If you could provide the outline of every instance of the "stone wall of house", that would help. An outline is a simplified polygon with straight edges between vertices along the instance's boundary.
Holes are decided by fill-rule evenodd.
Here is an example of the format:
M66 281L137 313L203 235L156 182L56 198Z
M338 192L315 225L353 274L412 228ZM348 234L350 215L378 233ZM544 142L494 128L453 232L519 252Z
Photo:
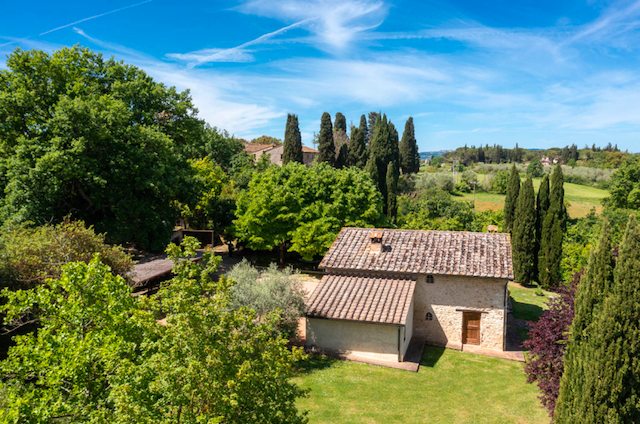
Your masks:
M445 276L434 275L434 283L427 283L427 276L419 276L414 294L414 333L427 339L429 343L460 349L462 345L463 311L469 311L481 312L480 347L491 349L504 350L505 346L506 298L506 280L473 277ZM427 313L432 313L433 320L426 320Z

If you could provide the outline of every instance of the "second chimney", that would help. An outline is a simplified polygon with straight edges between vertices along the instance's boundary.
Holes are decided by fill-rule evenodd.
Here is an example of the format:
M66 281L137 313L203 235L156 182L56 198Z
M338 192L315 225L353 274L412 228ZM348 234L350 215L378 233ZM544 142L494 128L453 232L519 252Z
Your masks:
M382 251L382 231L372 231L370 234L370 253L381 253Z

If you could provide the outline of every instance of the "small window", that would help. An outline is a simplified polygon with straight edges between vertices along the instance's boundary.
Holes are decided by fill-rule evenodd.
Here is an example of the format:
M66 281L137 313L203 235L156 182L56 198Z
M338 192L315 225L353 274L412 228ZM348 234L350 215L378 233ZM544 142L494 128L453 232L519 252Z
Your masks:
M426 315L426 320L430 321L433 320L433 314L431 312L427 312Z
M428 275L426 278L426 282L429 283L434 283L434 279L433 275Z

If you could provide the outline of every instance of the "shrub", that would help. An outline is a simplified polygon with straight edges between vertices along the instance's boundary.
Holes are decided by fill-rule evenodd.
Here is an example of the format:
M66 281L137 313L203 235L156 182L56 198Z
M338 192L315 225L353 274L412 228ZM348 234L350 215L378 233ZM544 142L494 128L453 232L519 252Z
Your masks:
M490 191L495 193L502 194L506 194L508 186L509 180L510 171L505 170L503 171L498 171L495 175L493 179L491 180L491 184Z
M74 221L66 220L56 225L47 224L39 227L29 227L25 225L7 226L0 236L0 286L5 286L11 289L27 289L41 284L48 278L60 278L62 265L72 262L82 262L89 263L95 254L99 254L101 261L110 267L112 273L125 277L133 269L133 259L119 246L111 246L104 243L104 235L95 233L92 227L86 227L82 221Z
M235 309L245 306L255 311L260 321L276 311L281 317L280 332L290 339L295 336L299 319L304 313L304 292L297 278L297 274L289 266L283 270L279 270L276 264L272 263L266 271L260 272L245 259L240 263L234 266L227 276L236 283L231 289L231 306Z

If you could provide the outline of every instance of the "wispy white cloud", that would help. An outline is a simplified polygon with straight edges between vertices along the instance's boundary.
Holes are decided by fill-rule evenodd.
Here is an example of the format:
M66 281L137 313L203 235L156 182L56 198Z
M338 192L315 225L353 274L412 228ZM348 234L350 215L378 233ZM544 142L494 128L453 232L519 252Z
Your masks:
M145 0L145 1L119 8L103 13L85 18L60 26L45 31L38 34L37 36L41 36L63 29L91 20L112 14L128 9L142 5L150 2L154 0ZM10 41L10 42L0 45L0 47L6 46L14 43L14 41ZM32 36L23 37L23 39L29 39L35 37L36 35L32 35Z
M310 0L306 1L294 0L280 0L276 2L268 0L248 0L235 9L243 13L277 19L283 21L291 21L310 20L308 28L315 36L313 40L319 45L329 49L344 49L359 34L376 28L384 21L389 9L388 5L379 0Z

